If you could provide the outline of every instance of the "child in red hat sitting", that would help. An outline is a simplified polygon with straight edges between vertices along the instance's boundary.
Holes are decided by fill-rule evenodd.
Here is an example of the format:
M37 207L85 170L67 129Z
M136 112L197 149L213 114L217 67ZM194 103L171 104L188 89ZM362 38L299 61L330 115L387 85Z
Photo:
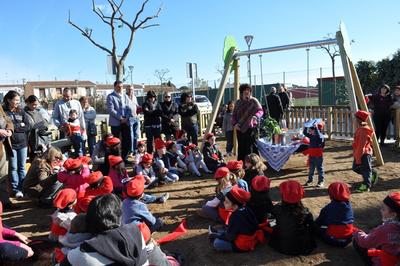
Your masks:
M90 170L88 166L84 166L79 158L74 159L68 158L63 165L64 170L57 173L57 177L58 181L64 184L64 187L74 189L78 193L78 197L83 194L87 186L85 183L84 178L90 174Z
M274 206L273 213L276 219L276 225L273 229L272 237L270 243L271 247L284 254L291 255L308 255L315 249L316 243L313 237L313 217L307 208L304 207L301 201L304 195L304 190L299 182L293 180L289 180L281 183L279 187L282 200L282 202Z
M142 160L142 158L146 153L147 155L146 147L146 143L143 141L138 141L137 144L137 152L136 152L134 157L135 157L134 163L135 165L136 166L140 164Z
M217 147L215 143L215 137L213 133L207 133L204 140L205 141L202 149L202 153L204 158L204 161L207 166L208 169L212 171L216 171L218 168L226 165L224 161L223 156L221 152Z
M371 146L374 130L370 128L366 122L369 116L369 113L365 111L360 110L355 113L357 124L357 128L354 136L354 140L352 145L353 149L353 154L354 160L353 165L353 169L356 173L361 174L363 178L363 182L357 190L359 192L366 192L370 191L371 186L377 182L378 178L376 171L372 170L372 166L371 164L373 151Z
M216 192L216 196L211 200L206 202L206 204L202 206L202 209L197 212L199 216L210 219L214 221L226 224L229 218L231 211L225 209L223 204L225 196L232 187L231 180L231 175L227 167L221 167L217 169L214 175L215 180L217 181Z
M259 229L257 220L253 213L246 205L250 198L250 193L242 189L236 185L226 194L224 202L225 209L232 211L226 230L214 232L210 232L209 236L213 241L214 248L218 251L252 251L258 243L264 243L265 239L263 231Z
M124 188L124 185L122 184L122 180L128 178L129 178L129 176L122 158L123 157L119 156L110 155L109 158L110 170L108 174L108 175L111 179L113 184L113 190L114 194L121 196Z
M331 245L342 247L347 246L352 240L352 234L357 229L353 227L353 223L354 219L352 207L349 201L350 197L350 191L347 184L343 182L334 182L328 186L328 192L331 199L331 202L323 208L321 210L318 218L315 220L316 232L321 238L325 242Z
M189 144L189 145L185 147L185 151L186 155L185 160L188 165L188 168L191 173L197 175L195 176L200 177L203 175L199 172L201 168L205 173L209 174L212 173L208 168L204 161L202 153L200 153L198 147L194 144Z
M244 169L243 168L243 161L239 160L240 161L234 160L227 162L227 164L226 166L232 174L233 179L231 181L232 185L236 185L237 184L239 188L241 188L247 191L249 191L249 187L246 181L242 179L244 177L245 173Z
M136 174L144 176L146 182L145 184L145 188L151 188L157 185L158 183L158 179L154 170L153 165L153 155L151 154L146 153L142 158L141 162L136 167Z
M70 188L66 188L59 191L56 197L53 202L54 206L57 210L51 215L52 221L49 237L49 239L53 241L58 242L59 236L65 235L70 228L71 222L77 214L73 211L73 207L77 201L77 195L76 191Z
M105 174L108 174L109 172L110 167L109 163L109 159L108 159L110 155L119 156L121 156L121 141L119 138L115 137L110 137L105 140L105 145L106 149L105 150L104 163L99 165L98 170Z
M78 199L77 204L75 209L78 214L82 212L86 213L89 205L92 200L97 196L110 193L113 191L113 184L111 179L109 176L105 176L99 171L91 173L88 177L85 178L85 182L89 185L86 189L83 197Z
M183 174L188 170L186 165L181 158L178 153L178 147L174 141L170 140L169 139L166 143L166 150L167 150L166 154L169 161L170 166L169 171L179 175Z
M151 212L148 209L145 203L140 200L144 193L144 188L145 180L143 176L137 175L132 180L127 183L126 188L127 198L123 201L122 206L122 223L127 224L132 223L139 224L144 222L150 228L151 232L158 231L163 226L163 222L160 218L155 218Z
M250 193L251 191L251 196L250 200L247 205L252 210L256 217L259 224L265 223L272 212L273 206L269 193L270 185L271 181L267 176L259 175L252 179L251 188Z
M154 166L156 174L161 182L167 183L171 183L175 182L179 180L179 176L178 175L174 173L169 171L170 166L171 167L170 163L166 154L166 147L165 143L162 139L158 138L154 140L154 144L156 151L154 155Z
M355 232L353 235L353 246L357 252L368 265L395 265L399 262L400 246L400 192L392 192L384 199L381 208L381 212L383 224L375 228L368 234L362 231Z

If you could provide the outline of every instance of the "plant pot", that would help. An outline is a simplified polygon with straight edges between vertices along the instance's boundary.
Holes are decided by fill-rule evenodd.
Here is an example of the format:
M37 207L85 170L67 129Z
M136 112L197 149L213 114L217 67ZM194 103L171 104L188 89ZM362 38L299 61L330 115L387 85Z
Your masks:
M273 137L273 143L276 145L280 145L281 143L281 135L277 134L274 134Z

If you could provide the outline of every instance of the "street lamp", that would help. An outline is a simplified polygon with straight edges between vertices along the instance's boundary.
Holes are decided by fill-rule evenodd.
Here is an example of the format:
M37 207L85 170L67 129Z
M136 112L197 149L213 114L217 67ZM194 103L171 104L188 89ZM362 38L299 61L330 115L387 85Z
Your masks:
M132 74L134 67L135 66L129 65L128 68L129 68L130 76L130 84L133 85L132 78Z
M255 36L250 35L246 35L245 37L244 35L244 38L248 47L248 49L249 51L254 37ZM248 70L249 84L251 85L252 81L251 83L251 64L250 53L248 56Z

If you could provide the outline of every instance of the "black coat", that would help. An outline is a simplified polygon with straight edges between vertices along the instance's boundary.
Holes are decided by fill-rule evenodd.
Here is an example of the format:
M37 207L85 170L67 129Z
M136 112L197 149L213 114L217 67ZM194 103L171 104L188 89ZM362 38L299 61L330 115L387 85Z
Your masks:
M307 208L304 208L299 215L293 215L293 205L286 205L279 204L274 206L273 213L276 219L276 225L273 229L273 233L271 238L270 245L279 252L288 255L309 255L316 247L316 243L312 231L314 222L313 221L313 217Z
M281 118L282 118L283 110L283 109L280 97L276 94L271 93L271 94L267 96L267 101L269 113L271 118L274 118L278 123Z
M178 123L177 119L178 111L178 106L176 103L172 102L163 102L159 105L161 105L162 114L161 119L162 117L162 132L165 134L175 134L175 133L178 128ZM172 122L171 123L171 119L173 119L176 121Z
M290 100L288 94L285 92L281 92L278 94L281 101L282 106L283 110L287 110L288 109Z
M157 102L152 103L152 104L147 101L145 101L142 105L142 109L144 116L144 126L162 125L161 124L161 118L162 112L160 104Z
M255 215L259 224L263 223L267 219L268 213L272 213L273 207L273 206L272 202L270 198L269 191L263 192L259 192L252 189L251 192L251 198L247 205L252 211Z

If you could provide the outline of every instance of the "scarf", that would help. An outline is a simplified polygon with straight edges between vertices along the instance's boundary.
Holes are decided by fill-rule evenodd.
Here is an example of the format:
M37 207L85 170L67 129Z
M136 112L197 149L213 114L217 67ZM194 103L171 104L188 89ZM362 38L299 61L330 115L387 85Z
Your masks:
M240 126L240 130L242 133L246 132L249 128L250 126L251 120L255 114L256 114L259 109L262 109L262 107L256 98L252 97L247 101L242 99L237 100L235 104L234 115L237 119L236 119Z

